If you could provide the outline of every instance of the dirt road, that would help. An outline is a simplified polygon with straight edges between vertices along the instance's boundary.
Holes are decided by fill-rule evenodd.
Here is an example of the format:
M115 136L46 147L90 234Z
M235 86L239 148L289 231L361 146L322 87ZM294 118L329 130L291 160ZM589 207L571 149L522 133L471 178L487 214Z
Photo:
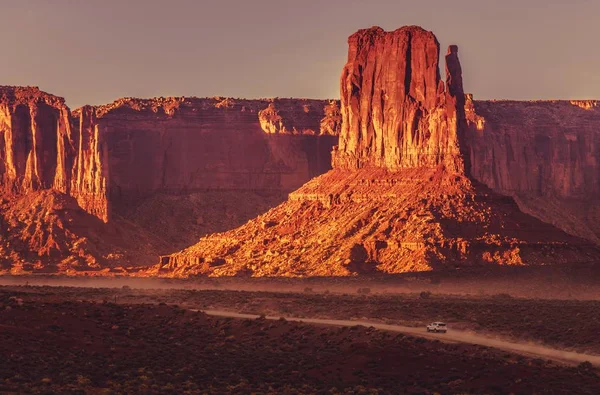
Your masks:
M586 361L600 367L600 356L560 350L538 345L525 343L516 343L503 339L488 337L471 332L450 330L446 334L428 333L424 328L420 328L363 321L322 319L312 318L282 317L287 320L311 324L344 327L349 327L358 325L375 328L379 330L401 333L424 338L439 340L445 342L465 343L490 347L534 358L547 359L567 364L575 365ZM214 316L249 319L257 319L258 315L215 310L201 310L206 314ZM271 320L278 320L282 316L266 316L265 318Z

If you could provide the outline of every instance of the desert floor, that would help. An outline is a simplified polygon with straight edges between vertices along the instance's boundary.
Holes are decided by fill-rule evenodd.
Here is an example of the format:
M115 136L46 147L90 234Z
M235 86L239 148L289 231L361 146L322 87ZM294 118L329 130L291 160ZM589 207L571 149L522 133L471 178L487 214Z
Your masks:
M600 335L600 300L587 300L515 297L504 293L489 295L463 295L421 292L390 292L390 288L359 286L353 280L327 289L325 283L287 282L287 288L276 282L269 291L222 289L234 286L216 282L209 290L184 281L178 286L152 288L152 281L127 284L104 282L94 287L34 285L27 285L5 285L0 288L0 393L317 393L582 393L597 394L600 387ZM449 334L427 334L423 325L434 320L448 322ZM265 282L246 281L245 289L266 288ZM502 344L517 344L521 349L506 349ZM488 346L482 344L480 339L489 339Z

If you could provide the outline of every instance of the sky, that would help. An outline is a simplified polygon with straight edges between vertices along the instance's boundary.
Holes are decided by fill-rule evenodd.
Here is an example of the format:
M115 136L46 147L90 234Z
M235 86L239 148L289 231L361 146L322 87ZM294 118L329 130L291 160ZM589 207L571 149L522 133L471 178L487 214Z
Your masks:
M394 30L405 25L419 25L434 32L441 44L442 56L449 44L458 44L466 92L472 92L476 99L600 99L600 0L203 0L0 0L0 85L30 85L65 98L70 107L108 103L120 97L193 96L203 97L226 96L245 98L280 97L339 98L339 77L347 56L347 37L357 30L377 25L387 30Z

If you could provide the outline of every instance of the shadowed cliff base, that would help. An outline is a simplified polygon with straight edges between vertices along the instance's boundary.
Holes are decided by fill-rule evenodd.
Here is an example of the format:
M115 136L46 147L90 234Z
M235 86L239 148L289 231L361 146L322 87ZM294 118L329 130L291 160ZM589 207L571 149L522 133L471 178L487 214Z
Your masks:
M168 245L161 239L144 230L133 223L118 217L108 224L83 210L73 197L51 190L29 192L24 195L2 195L0 210L0 273L24 274L37 273L60 273L72 275L81 274L110 275L124 272L126 266L135 266L134 261L143 264L150 261L162 250L168 249Z
M116 206L115 211L147 232L164 241L166 245L162 251L156 251L161 255L175 252L198 241L202 237L212 233L226 231L242 225L249 220L266 212L287 199L287 194L279 191L255 191L233 190L227 191L209 190L175 194L159 193L138 201ZM150 265L156 261L155 255ZM145 261L144 265L150 264Z

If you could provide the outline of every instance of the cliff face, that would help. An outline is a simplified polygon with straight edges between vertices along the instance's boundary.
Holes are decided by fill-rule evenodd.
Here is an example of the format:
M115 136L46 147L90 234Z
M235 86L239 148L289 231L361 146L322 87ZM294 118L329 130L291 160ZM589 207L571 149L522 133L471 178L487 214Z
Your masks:
M1 87L0 94L0 174L5 191L21 193L41 189L54 189L75 197L82 208L106 222L110 218L111 204L146 197L158 192L173 193L213 190L267 190L287 192L295 189L311 178L330 169L330 152L337 139L336 103L317 100L278 99L272 100L197 99L175 98L142 100L138 99L122 99L108 105L97 107L86 106L71 113L63 99L45 93L36 88Z
M372 166L392 169L445 166L449 171L462 172L463 164L458 145L457 134L457 109L461 112L462 85L456 47L450 48L447 58L448 83L449 89L445 89L439 73L439 44L433 33L411 25L389 33L380 28L361 30L349 37L348 61L341 74L341 102L342 128L338 149L332 154L335 168L355 169Z
M63 99L43 92L36 88L0 87L0 169L2 204L0 212L1 249L9 259L1 262L3 266L39 271L92 270L134 264L149 264L148 256L156 256L197 240L200 235L237 226L278 203L291 191L312 177L330 169L330 152L338 137L334 136L336 102L313 100L252 100L176 98L143 100L122 99L105 106L85 106L71 113ZM278 123L260 116L262 110L278 112ZM33 202L35 209L27 210L27 204L18 202Z
M70 111L63 99L43 92L33 87L0 87L0 156L2 160L0 164L0 173L3 184L3 193L12 193L21 194L39 190L53 189L76 197L81 207L104 221L108 220L108 205L106 197L106 177L103 170L103 161L106 157L106 153L93 126L94 118L91 108L82 109L81 124L71 125Z
M472 163L471 170L473 177L501 193L515 197L523 210L579 236L600 242L600 227L597 220L600 216L600 109L595 101L472 101L472 96L467 96L466 110L469 126L465 140L469 147L469 154Z
M0 87L0 156L2 160L0 164L0 175L5 189L14 192L21 192L54 187L64 192L69 190L70 171L69 160L71 156L73 138L69 118L70 112L63 99L45 93L36 88Z
M583 108L568 101L538 101L526 102L504 101L474 101L473 108L480 120L470 120L469 142L473 175L492 188L509 194L515 192L526 192L540 195L564 197L583 198L600 195L600 107Z
M475 265L525 265L587 262L600 259L600 249L522 212L513 199L494 192L471 176L472 170L476 174L482 162L470 155L476 148L468 125L482 126L486 122L467 105L462 85L462 74L457 47L451 45L446 56L447 84L440 83L438 67L439 45L434 35L417 27L405 27L390 33L378 28L361 30L349 38L349 59L341 74L341 105L342 125L339 146L333 153L333 170L312 180L290 195L289 200L237 229L203 238L199 243L178 253L163 257L149 273L174 276L204 275L339 276L366 273L395 273Z
M321 135L320 123L325 117L326 101L310 100L273 100L194 99L174 98L161 100L124 99L96 110L95 126L104 140L109 153L106 164L110 175L109 192L111 201L128 200L148 196L157 192L180 193L210 190L256 190L290 191L298 187L311 178L330 169L330 150L337 140L335 136Z
M72 162L73 169L70 194L76 198L78 203L84 210L106 222L108 221L110 213L110 206L107 197L107 186L109 177L108 168L108 148L98 127L94 108L90 106L85 106L74 115L78 115L74 121L77 132L75 142L77 146L77 153Z

